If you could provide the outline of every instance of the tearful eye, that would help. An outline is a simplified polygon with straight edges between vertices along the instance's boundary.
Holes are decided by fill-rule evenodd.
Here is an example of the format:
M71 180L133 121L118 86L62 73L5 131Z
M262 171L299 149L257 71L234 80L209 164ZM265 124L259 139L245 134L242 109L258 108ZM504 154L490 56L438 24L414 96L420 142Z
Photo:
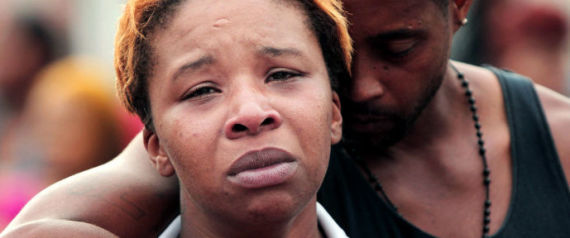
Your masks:
M213 87L207 86L203 86L205 87L200 87L191 91L182 98L185 99L198 99L212 94L221 92L222 91L218 89Z
M278 72L271 73L268 77L266 81L268 82L273 81L283 81L299 76L301 76L301 74L299 73L288 71L276 71Z

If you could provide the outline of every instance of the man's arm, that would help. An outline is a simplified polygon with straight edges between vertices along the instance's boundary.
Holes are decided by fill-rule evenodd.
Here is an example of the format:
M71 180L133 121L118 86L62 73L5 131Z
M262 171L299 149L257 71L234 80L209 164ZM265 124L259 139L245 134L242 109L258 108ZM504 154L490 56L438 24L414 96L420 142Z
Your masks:
M15 230L1 234L3 238L37 237L56 237L60 238L69 237L69 238L76 237L99 238L116 238L117 236L112 233L97 226L90 224L81 222L58 219L48 219L44 220L34 221L18 226Z
M553 138L557 149L561 164L563 168L567 182L570 186L570 110L570 99L551 90L539 85L536 85L537 92L543 106L551 132Z
M65 234L87 235L91 237L109 237L113 234L122 237L156 237L160 232L179 212L178 187L176 177L168 178L161 177L152 166L148 159L140 133L117 158L108 163L65 179L49 187L34 197L8 226L1 235L17 237L37 237L37 234L53 235L53 233L41 233L51 231L56 232L65 230Z

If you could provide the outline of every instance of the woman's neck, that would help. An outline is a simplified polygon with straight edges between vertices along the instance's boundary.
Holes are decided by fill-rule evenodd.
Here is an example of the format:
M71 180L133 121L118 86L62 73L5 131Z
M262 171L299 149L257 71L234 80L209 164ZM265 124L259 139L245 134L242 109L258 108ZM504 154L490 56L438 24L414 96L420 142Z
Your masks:
M266 215L261 214L254 219L238 220L232 219L227 216L222 217L218 215L207 214L204 209L194 207L187 202L185 207L183 202L181 206L185 208L182 214L182 228L180 237L184 238L199 237L210 237L214 238L219 237L267 237L271 238L304 237L312 238L323 237L319 232L316 211L316 196L314 196L300 211L296 212L294 216L281 218L277 216L259 217Z

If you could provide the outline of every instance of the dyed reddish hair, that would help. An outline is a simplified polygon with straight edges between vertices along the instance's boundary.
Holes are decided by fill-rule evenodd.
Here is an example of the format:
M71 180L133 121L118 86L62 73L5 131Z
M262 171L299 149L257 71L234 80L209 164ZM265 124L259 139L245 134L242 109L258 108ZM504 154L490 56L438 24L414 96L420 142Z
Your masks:
M152 56L152 49L150 45L150 39L157 26L164 26L175 12L177 5L186 0L128 0L119 22L118 30L115 41L115 57L114 61L117 78L117 88L120 99L130 112L137 113L147 128L153 130L147 86L147 80L152 72L153 61ZM308 18L311 30L318 39L328 71L332 86L335 91L342 82L349 79L352 48L352 44L347 27L347 23L340 0L295 0Z

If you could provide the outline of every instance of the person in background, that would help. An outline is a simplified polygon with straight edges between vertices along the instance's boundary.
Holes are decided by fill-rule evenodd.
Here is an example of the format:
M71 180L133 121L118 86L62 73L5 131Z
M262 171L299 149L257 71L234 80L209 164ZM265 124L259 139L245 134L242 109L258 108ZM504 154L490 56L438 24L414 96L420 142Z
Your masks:
M112 87L105 83L108 76L95 61L84 58L68 57L52 64L41 73L37 83L32 90L26 106L25 116L24 120L29 129L30 139L43 157L42 161L49 172L45 173L48 185L52 183L89 168L102 164L117 155L122 148L120 143L123 136L118 114L118 103L114 96Z
M570 232L570 194L569 190L570 166L570 137L566 130L570 124L570 100L519 75L491 67L479 67L450 60L451 42L455 33L463 26L472 0L345 0L355 50L352 67L353 79L340 93L343 111L345 150L333 150L328 171L317 198L350 237L567 237ZM6 236L61 229L67 226L103 229L122 236L140 237L157 234L176 212L177 190L175 181L159 178L144 171L153 170L142 162L143 140L138 136L115 161L61 182L36 198L11 224ZM69 193L68 189L76 187L96 187L98 196L94 198L91 193ZM111 184L92 179L102 177L124 178L121 184ZM72 207L57 205L61 199L76 204Z
M8 11L9 3L3 2L4 8L0 12L0 57L0 177L7 178L7 174L13 164L16 160L14 156L21 138L23 137L23 113L28 95L36 80L39 72L54 59L54 48L52 38L48 27L35 18L29 18L15 15ZM9 190L3 190L0 205L0 229L4 227L10 220L33 195L42 188L34 179L22 178L15 185L12 180L0 179L0 187L13 186L17 189L14 195L8 195ZM28 186L17 186L20 182ZM27 148L30 152L36 150L33 148ZM1 204L12 204L5 206Z
M460 34L461 39L465 39L468 43L456 46L454 57L475 64L490 64L505 68L529 77L537 83L565 95L570 95L570 1L564 0L480 0L476 5L465 31Z
M0 198L0 218L3 222L1 228L10 221L30 198L42 189L57 181L82 171L102 164L108 161L120 152L122 135L118 115L118 104L112 92L112 88L104 84L105 75L97 64L86 59L74 58L66 58L47 66L38 76L26 99L21 118L21 126L12 129L18 131L18 136L14 139L9 160L5 160L0 170L0 190L3 194Z
M54 59L54 48L52 38L48 27L35 18L16 17L6 19L0 40L0 165L11 158L10 154L17 132L13 129L18 128L24 107L27 98L30 90L33 86L38 73L49 63Z

